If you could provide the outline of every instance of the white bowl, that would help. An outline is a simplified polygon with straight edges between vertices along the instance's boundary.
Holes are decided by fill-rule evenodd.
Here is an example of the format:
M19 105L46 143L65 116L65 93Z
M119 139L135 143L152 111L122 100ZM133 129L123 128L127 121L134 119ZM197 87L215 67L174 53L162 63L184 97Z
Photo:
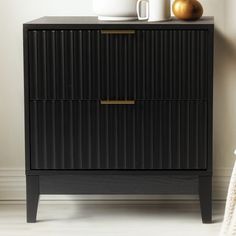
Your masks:
M116 21L129 20L133 20L137 19L137 13L136 8L137 0L93 0L93 8L94 12L98 17L99 20L107 20Z

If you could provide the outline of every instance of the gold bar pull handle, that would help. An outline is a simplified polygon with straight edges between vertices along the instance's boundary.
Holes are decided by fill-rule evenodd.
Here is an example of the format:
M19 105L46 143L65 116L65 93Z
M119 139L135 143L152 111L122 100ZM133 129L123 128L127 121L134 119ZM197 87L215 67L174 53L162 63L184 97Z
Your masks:
M102 105L135 105L135 100L101 100L100 103Z
M101 30L101 34L135 34L135 30Z

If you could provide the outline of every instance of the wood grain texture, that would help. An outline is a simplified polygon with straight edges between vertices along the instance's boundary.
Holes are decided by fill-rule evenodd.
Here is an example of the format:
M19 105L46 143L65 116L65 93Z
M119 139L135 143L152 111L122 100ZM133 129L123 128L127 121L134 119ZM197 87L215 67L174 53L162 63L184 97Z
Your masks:
M40 190L41 194L132 194L197 194L198 184L197 178L192 176L183 177L179 176L166 177L156 176L142 176L133 174L132 176L123 174L125 175L104 175L74 176L62 176L58 175L50 176L40 176Z
M45 16L47 17L42 17L38 19L26 23L26 25L43 24L41 25L53 24L57 25L70 24L80 25L85 24L93 25L94 24L99 26L100 25L113 25L111 26L120 25L141 25L142 27L146 25L194 25L192 26L199 25L213 25L214 23L214 17L206 16L201 18L201 20L197 21L189 22L185 22L177 19L173 17L170 21L153 22L141 21L131 21L125 22L103 21L99 21L97 17L81 16L72 17L70 16L56 17Z

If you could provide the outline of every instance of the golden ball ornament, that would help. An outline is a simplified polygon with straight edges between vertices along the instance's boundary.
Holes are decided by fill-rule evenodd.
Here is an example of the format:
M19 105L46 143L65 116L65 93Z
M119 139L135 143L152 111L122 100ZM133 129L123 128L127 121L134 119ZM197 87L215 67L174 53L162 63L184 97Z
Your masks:
M203 8L201 4L196 0L175 0L172 6L172 10L175 16L179 19L188 21L192 21L200 19L203 14Z

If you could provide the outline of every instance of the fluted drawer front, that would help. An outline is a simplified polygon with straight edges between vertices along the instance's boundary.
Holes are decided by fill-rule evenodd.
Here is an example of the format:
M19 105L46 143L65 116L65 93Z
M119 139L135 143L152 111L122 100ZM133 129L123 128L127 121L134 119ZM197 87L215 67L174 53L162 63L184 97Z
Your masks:
M138 30L125 33L104 33L100 30L41 30L29 31L29 72L30 94L30 99L206 99L208 88L208 30L162 30Z
M203 102L185 101L168 102L160 101L136 101L135 104L117 105L101 105L100 101L30 101L31 156L31 169L37 169L86 170L113 169L117 170L128 169L164 169L168 170L175 169L207 169L207 103Z
M133 98L138 99L203 99L207 98L208 79L207 71L208 65L208 57L207 53L208 43L208 31L200 30L140 30L132 34L123 35L105 34L101 36L102 54L102 80L101 95L103 99Z
M29 73L30 99L95 99L100 97L100 38L100 31L94 30L45 30L28 31L29 45Z

